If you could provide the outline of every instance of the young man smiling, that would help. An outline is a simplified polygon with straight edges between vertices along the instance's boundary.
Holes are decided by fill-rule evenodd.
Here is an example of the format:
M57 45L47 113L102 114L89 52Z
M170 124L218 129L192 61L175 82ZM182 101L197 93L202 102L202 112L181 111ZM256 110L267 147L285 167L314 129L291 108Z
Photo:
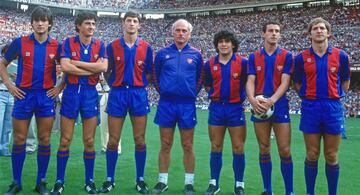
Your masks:
M225 133L227 128L231 139L233 155L233 169L235 178L234 185L234 195L244 195L244 183L243 179L244 175L245 165L244 147L246 135L246 123L243 106L242 102L246 99L245 86L247 75L247 59L236 54L238 48L239 42L234 33L227 31L221 31L215 34L213 43L218 54L217 56L211 58L205 65L205 81L204 85L209 94L211 101L209 108L209 116L208 120L209 128L209 136L211 143L210 163L211 177L208 188L204 195L212 195L217 194L220 190L219 181L222 164L222 153Z

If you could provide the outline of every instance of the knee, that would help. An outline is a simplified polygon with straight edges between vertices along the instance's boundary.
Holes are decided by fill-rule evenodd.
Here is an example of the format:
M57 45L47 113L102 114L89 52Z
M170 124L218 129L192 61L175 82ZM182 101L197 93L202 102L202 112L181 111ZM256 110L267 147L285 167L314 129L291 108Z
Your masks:
M26 141L27 136L22 134L16 133L14 133L13 136L14 144L19 145L24 144Z
M336 164L338 161L338 156L337 152L328 152L326 150L324 155L327 163L332 164Z
M238 144L233 144L232 147L233 153L237 154L241 154L244 153L244 143L236 143Z
M144 147L145 143L145 140L143 136L135 136L134 139L135 144L137 148L140 147L140 148Z
M161 145L161 151L164 153L170 153L172 145L172 142L168 140L162 140Z
M72 141L70 138L66 137L61 137L60 143L60 147L63 148L69 148L70 145Z
M279 155L282 157L287 157L291 156L290 147L291 146L285 146L287 147L283 147L279 148Z
M211 151L216 152L221 152L223 148L223 145L219 143L212 142L211 145Z
M260 151L261 154L270 153L270 143L260 143L259 147Z
M108 145L112 147L116 147L118 145L120 138L118 137L113 136L109 136Z
M94 138L90 137L85 139L84 140L84 144L85 148L93 148L94 144Z
M183 146L184 153L189 153L193 151L193 144L189 141L185 141L187 142L182 143L182 148Z
M317 149L310 149L312 150L308 150L306 153L307 155L307 159L310 161L317 161L319 159L320 151Z
M39 136L38 139L39 144L42 145L49 145L50 143L50 137L48 136Z

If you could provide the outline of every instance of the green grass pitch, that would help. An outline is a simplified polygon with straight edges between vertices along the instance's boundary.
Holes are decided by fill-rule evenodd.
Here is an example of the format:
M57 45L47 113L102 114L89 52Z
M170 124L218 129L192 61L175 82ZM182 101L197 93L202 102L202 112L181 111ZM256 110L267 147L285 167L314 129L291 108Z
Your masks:
M346 126L349 139L342 142L340 152L340 177L338 195L355 195L360 188L360 160L359 156L360 140L360 119L346 119ZM122 142L122 153L118 159L116 171L116 188L111 194L137 194L134 189L135 179L134 146L130 121L127 120L123 129ZM197 194L202 194L207 188L210 175L209 170L210 144L208 136L207 123L208 111L197 111L198 119L198 124L195 131L194 146L196 157L195 182L195 189ZM83 150L81 138L82 131L80 125L76 129L67 167L65 189L64 194L72 195L85 194L83 190L84 180L84 169L82 156ZM263 189L258 160L258 148L252 124L247 113L247 138L245 148L246 163L245 174L245 190L247 195L259 194ZM158 126L153 123L155 108L149 115L146 135L147 149L147 158L145 174L145 179L151 189L156 184L158 173L158 154L160 143ZM295 194L305 194L305 184L303 170L303 164L305 156L305 150L302 133L298 130L299 115L292 115L292 143L291 147L294 165L294 186ZM164 194L183 194L184 178L184 170L182 162L182 152L178 130L176 130L172 152L172 159L169 171L169 190ZM223 156L223 165L220 180L221 194L232 194L234 183L233 179L231 146L228 133L225 137ZM19 194L35 194L33 190L37 173L36 154L27 155L23 171L23 191ZM272 153L273 170L272 181L274 195L284 194L284 187L281 174L278 154L275 140L272 140ZM11 166L11 158L5 157L0 157L0 193L5 192L12 179ZM59 134L52 134L52 154L47 176L48 188L52 188L56 175L56 153L59 141ZM95 165L95 182L99 188L105 179L106 171L105 155L97 153ZM319 169L316 186L316 193L320 195L327 195L327 185L325 176L323 155L320 156ZM100 152L100 135L97 131L96 140L96 150Z

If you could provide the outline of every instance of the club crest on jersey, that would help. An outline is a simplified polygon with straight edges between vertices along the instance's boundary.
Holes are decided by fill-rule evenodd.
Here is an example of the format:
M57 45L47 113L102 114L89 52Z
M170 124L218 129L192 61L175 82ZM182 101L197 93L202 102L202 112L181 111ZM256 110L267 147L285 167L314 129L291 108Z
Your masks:
M257 67L257 71L261 71L261 69L262 69L260 65L258 66Z
M52 59L55 57L55 54L49 54L49 58Z
M30 52L28 51L26 51L25 54L25 56L29 57L30 56Z
M311 58L307 58L307 62L311 63L310 62L312 61Z
M218 66L214 66L213 69L215 71L219 70L218 69Z
M72 52L72 56L75 57L76 56L76 52Z
M170 58L170 55L166 55L165 58L168 59Z
M239 74L237 73L233 73L233 77L234 79L238 79L239 78Z
M282 71L283 67L282 65L277 65L277 69L278 71Z
M187 62L188 64L192 64L193 60L194 59L188 58L187 57Z
M121 58L119 56L115 58L117 59L115 60L120 61Z
M331 73L335 73L336 71L336 67L332 66L330 69Z

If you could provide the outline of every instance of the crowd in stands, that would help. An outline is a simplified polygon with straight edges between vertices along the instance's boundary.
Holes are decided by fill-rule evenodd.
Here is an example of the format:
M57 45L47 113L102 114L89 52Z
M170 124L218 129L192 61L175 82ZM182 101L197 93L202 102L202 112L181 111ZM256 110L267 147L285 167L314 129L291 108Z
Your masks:
M186 17L194 26L190 41L191 45L201 50L205 60L216 53L212 42L213 36L218 30L227 29L235 32L240 40L239 51L241 55L247 56L262 45L261 28L262 24L269 20L279 21L283 25L281 46L291 51L295 54L310 46L310 42L307 37L306 24L314 17L320 16L330 21L333 26L333 36L330 43L335 46L344 49L350 56L351 63L360 63L360 5L348 7L330 6L279 10L243 13L227 15L213 15L201 17ZM141 21L140 35L144 39L151 43L155 52L172 42L171 29L171 24L176 20L171 18L166 19L149 19ZM8 10L0 9L0 43L6 42L7 40L17 36L30 33L30 22L29 12L21 12L14 10ZM122 35L121 22L118 18L110 17L100 17L97 23L97 31L95 36L100 38L107 43ZM54 21L54 25L51 31L52 36L59 40L63 40L67 37L75 34L74 17L62 15L56 15ZM358 101L359 95L359 89L350 92L347 99L351 108L349 114L356 113L360 110ZM290 90L289 97L291 100L290 107L295 112L299 110L300 106L300 101L295 92ZM208 103L206 92L202 91L197 101L199 105L206 107ZM149 96L154 103L158 101L158 96L154 90L150 90ZM71 0L52 0L59 2L71 2ZM92 0L92 2L101 2L101 0ZM115 0L112 2L120 2L120 0Z
M69 7L75 6L83 8L110 9L125 9L128 7L134 9L156 9L160 10L173 9L186 9L190 7L193 8L203 8L211 6L219 6L239 4L244 5L252 3L252 4L261 2L262 3L268 3L282 1L280 0L220 0L222 1L216 0L31 0L32 2L49 4L62 6Z
M128 0L35 0L36 2L49 4L63 6L67 7L71 7L76 6L80 8L94 8L101 9L105 8L105 9L109 8L114 9L126 9L127 3L128 5Z

